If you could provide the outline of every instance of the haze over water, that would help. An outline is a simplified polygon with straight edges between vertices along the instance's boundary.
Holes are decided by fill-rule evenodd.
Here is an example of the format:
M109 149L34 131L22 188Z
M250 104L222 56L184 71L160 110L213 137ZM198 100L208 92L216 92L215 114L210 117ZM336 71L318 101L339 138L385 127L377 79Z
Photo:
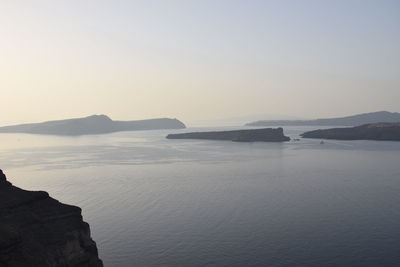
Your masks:
M348 141L328 141L322 146L318 140L303 139L299 142L275 143L238 143L226 141L165 140L166 133L211 129L202 128L173 131L146 131L75 137L46 136L22 134L2 134L0 161L11 182L25 189L48 191L52 197L66 203L80 206L83 210L84 221L89 222L105 266L321 266L397 266L400 261L400 229L397 224L400 219L400 170L399 166L400 142ZM311 128L303 127L285 127L285 133L291 137Z
M106 114L116 120L130 120L163 117L177 118L187 123L261 114L282 114L277 119L289 116L304 118L337 117L380 110L399 111L400 56L400 2L396 0L340 0L330 1L308 0L299 1L291 0L248 1L244 0L152 0L102 0L75 1L71 0L36 0L34 4L29 1L1 0L0 5L0 59L0 98L5 100L0 106L0 113L8 115L0 117L0 125L36 122L86 116L92 114Z

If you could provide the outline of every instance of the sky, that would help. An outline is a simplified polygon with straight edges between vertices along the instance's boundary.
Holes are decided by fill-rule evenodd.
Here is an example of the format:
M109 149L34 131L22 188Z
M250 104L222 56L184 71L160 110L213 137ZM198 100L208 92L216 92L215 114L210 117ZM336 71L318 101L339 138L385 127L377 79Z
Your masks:
M188 124L200 121L265 114L276 114L306 118L334 117L381 110L400 111L400 1L378 0L291 0L264 1L250 0L158 0L129 1L117 0L0 0L0 125L87 116L93 114L106 114L116 120L129 120L162 117L178 118Z

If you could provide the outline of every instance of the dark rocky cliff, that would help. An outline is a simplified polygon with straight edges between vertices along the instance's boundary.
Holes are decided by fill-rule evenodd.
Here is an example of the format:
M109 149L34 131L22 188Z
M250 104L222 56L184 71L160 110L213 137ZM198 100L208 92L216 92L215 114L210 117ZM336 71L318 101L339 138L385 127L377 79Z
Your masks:
M170 134L166 137L169 139L197 139L220 140L227 140L239 142L253 142L257 141L270 142L278 142L289 141L291 138L284 136L282 128L273 129L271 128L266 128L264 129L238 130L228 131L199 132L186 133L178 134Z
M77 207L63 204L52 198L46 192L40 191L29 191L23 190L14 186L6 180L6 177L0 169L0 267L18 267L22 266L39 267L55 266L66 267L99 267L103 266L102 261L98 258L98 254L95 242L91 239L89 225L82 220L81 209Z
M344 140L370 140L393 141L400 141L400 123L376 123L372 124L368 124L360 126L347 128L335 128L305 132L301 136L305 138L331 139Z

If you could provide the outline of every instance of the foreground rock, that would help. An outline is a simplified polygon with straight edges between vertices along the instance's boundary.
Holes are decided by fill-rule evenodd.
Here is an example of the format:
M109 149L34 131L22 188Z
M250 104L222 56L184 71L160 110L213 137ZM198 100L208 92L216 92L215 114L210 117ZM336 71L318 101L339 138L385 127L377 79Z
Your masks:
M306 132L301 135L302 137L307 138L329 139L346 140L371 140L394 141L400 141L400 123L376 123L374 124L368 124L360 126L348 128L335 128L322 130L318 130Z
M258 126L256 127L265 126L356 126L366 124L384 122L400 122L400 113L383 111L378 111L380 112L375 112L360 114L344 117L333 118L329 118L310 120L265 120L253 122L246 124L246 126Z
M0 127L0 133L27 133L38 134L61 135L74 135L97 134L101 134L122 131L153 130L164 129L181 129L186 127L180 120L165 118L144 120L130 121L114 121L105 115L93 115L88 117L62 120L51 121L39 123L24 124L18 125Z
M97 248L95 242L91 239L89 225L82 220L81 209L77 207L63 204L52 198L46 192L40 191L26 191L12 185L7 181L5 176L0 169L0 267L28 266L37 267L57 266L68 267L99 267L103 266L102 261L98 257Z
M291 138L284 136L282 128L273 129L271 128L266 128L264 129L238 130L228 131L199 132L186 133L178 134L170 134L166 137L169 139L196 139L219 140L229 140L239 142L253 142L257 141L270 142L280 142L289 141Z

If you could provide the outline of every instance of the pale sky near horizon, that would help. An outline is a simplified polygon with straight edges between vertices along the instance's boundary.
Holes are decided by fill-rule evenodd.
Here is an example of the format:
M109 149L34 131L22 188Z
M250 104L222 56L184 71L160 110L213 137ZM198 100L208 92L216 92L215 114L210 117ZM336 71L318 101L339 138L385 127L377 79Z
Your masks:
M310 118L340 116L382 110L400 112L400 1L339 0L335 1L305 0L298 1L212 0L183 1L161 0L126 1L114 0L38 0L34 1L0 0L0 124L41 121L85 116L93 114L106 114L114 119L123 120L171 117L187 122L257 114L280 114Z

